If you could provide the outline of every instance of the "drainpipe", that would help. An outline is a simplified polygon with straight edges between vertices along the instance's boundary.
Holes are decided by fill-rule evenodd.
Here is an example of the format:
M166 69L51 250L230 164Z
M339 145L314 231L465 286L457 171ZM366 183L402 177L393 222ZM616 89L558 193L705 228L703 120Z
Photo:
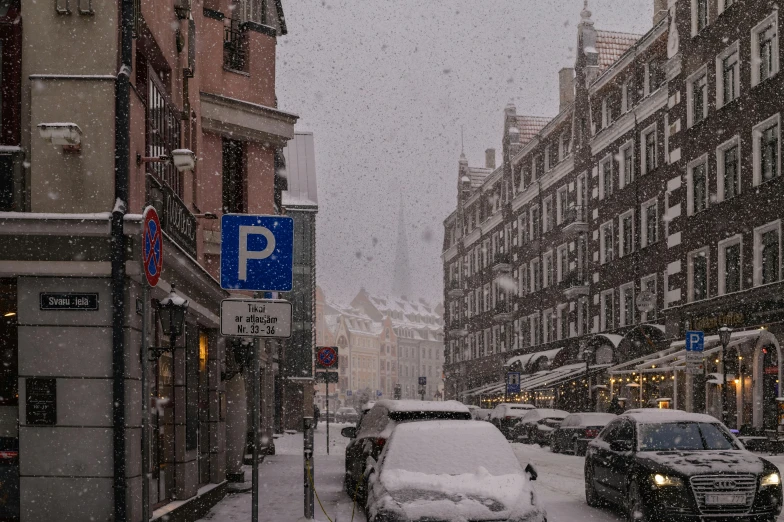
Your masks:
M122 0L120 6L121 33L120 44L120 69L116 79L115 94L115 203L111 220L111 248L110 252L111 266L112 322L113 424L113 460L114 520L118 522L127 521L126 491L127 487L126 478L125 389L124 385L125 369L124 317L125 313L125 242L123 223L127 207L129 191L130 147L130 80L132 56L133 14L133 0Z

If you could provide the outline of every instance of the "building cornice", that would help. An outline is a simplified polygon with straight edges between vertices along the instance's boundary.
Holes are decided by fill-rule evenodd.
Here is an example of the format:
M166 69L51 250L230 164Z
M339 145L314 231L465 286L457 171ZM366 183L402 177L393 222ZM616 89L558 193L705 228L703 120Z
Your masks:
M282 146L294 137L294 125L300 116L277 109L206 92L200 92L202 126L204 131L241 139Z

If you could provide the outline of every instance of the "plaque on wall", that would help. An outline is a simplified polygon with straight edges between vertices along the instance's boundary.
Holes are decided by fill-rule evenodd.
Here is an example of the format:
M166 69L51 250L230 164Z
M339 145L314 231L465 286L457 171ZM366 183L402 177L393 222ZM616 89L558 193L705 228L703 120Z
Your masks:
M26 423L30 425L55 425L57 421L56 398L56 379L52 378L26 378Z
M40 293L40 310L68 310L97 311L99 306L99 293Z

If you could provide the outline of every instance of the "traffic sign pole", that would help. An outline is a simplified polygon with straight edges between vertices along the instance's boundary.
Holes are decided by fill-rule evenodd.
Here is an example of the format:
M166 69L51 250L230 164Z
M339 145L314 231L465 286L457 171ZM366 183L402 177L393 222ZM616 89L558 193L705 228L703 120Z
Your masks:
M326 419L326 445L327 455L329 455L330 436L329 433L329 379L325 377L326 395L326 410L327 414Z

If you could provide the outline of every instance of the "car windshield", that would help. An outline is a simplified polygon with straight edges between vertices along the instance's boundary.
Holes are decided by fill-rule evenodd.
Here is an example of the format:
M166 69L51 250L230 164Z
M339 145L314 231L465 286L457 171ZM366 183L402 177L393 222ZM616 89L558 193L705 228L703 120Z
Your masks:
M642 424L638 426L640 451L665 451L672 450L689 451L712 450L729 450L738 449L731 437L718 423L686 422L672 422L668 423L662 423Z

